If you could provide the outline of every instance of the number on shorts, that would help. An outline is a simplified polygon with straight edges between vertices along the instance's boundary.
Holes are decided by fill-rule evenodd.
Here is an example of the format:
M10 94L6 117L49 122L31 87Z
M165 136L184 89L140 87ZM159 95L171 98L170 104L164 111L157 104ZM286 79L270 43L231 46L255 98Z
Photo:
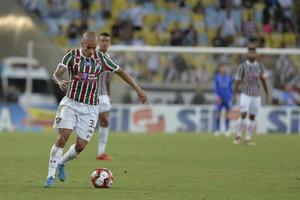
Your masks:
M95 121L94 120L90 120L90 124L89 127L94 129L95 127Z

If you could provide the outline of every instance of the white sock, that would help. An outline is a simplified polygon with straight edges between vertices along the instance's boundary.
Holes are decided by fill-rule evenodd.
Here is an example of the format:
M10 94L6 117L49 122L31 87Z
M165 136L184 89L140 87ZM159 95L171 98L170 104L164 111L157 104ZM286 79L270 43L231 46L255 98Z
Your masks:
M241 118L239 118L237 124L237 132L236 136L239 138L242 136L244 124L245 123L245 119Z
M63 148L57 147L54 145L53 145L50 152L49 164L48 169L48 173L47 178L52 177L50 176L55 176L56 169L59 162L63 153Z
M61 159L60 164L64 164L68 161L73 159L79 154L75 149L75 144L71 145L67 152L63 155Z
M99 139L98 144L99 142L98 147L98 155L100 155L104 153L105 151L106 143L108 139L108 131L109 131L108 127L101 127L100 125L99 130Z
M246 134L245 140L250 141L251 139L252 134L254 129L255 122L252 120L248 120L247 125L246 131L247 129Z

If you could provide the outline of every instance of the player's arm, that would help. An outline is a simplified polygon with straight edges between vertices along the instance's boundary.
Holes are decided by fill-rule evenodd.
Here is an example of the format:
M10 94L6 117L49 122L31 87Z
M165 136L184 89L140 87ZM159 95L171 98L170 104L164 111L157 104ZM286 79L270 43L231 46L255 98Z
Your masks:
M114 72L121 78L126 82L136 91L140 101L143 103L144 103L147 101L147 97L145 93L139 86L131 76L125 71L116 64L108 57L103 54L104 53L99 52L100 54L100 58L101 56L105 65L105 71L109 71Z
M68 65L71 60L72 56L72 53L69 51L63 58L62 62L58 64L58 65L54 73L53 74L53 79L55 82L59 87L62 91L66 91L70 82L70 81L63 80L62 77L66 70Z
M239 90L241 83L242 77L243 79L244 71L243 64L240 64L238 67L238 68L235 79L234 83L233 98L233 104L237 103L236 102L237 94L239 91Z
M269 94L267 85L266 80L264 76L264 69L262 64L261 67L262 71L259 77L260 80L264 89L266 96L266 102L268 102L268 96Z
M118 69L115 73L131 86L136 91L140 101L143 103L145 103L147 99L147 97L145 93L139 86L135 81L126 71L121 68L118 68Z
M65 66L59 65L58 66L54 73L53 74L53 80L54 80L57 85L58 83L59 88L63 91L66 91L70 82L70 81L63 80L62 77L64 73L66 70Z
M217 76L215 76L214 81L214 92L216 96L216 102L217 104L221 103L221 101L219 93L219 87L218 83Z

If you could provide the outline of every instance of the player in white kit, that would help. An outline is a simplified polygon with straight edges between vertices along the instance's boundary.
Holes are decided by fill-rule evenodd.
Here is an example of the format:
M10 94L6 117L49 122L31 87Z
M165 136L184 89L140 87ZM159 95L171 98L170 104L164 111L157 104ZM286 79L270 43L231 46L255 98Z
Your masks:
M263 64L257 61L256 58L257 56L255 47L248 47L248 59L239 65L235 80L234 94L233 101L235 104L236 100L236 95L238 91L240 83L242 87L240 98L240 108L241 114L237 124L237 128L236 139L234 140L234 144L239 144L242 136L244 125L246 126L246 130L245 143L246 145L251 144L256 144L250 142L252 134L254 130L255 122L255 117L257 114L261 105L260 86L260 82L261 82L265 91L266 95L266 99L268 99L268 90L266 82L264 76L264 68ZM248 113L249 119L246 124L245 125L246 119Z
M106 144L108 139L109 127L109 113L112 107L110 99L110 74L106 72L100 73L99 80L100 85L99 90L99 116L98 118L100 126L99 127L99 131L98 150L97 159L100 160L112 160L112 157L105 153ZM109 47L111 43L111 38L110 34L104 32L100 34L99 41L99 49L97 49L109 57L107 53Z

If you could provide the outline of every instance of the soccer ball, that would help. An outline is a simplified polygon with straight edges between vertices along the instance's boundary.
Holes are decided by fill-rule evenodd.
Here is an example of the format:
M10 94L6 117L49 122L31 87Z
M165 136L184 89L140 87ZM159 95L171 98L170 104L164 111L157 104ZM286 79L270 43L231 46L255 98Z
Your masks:
M91 176L91 181L95 188L110 188L112 186L113 180L113 175L110 170L109 170L106 168L99 168L94 170Z

